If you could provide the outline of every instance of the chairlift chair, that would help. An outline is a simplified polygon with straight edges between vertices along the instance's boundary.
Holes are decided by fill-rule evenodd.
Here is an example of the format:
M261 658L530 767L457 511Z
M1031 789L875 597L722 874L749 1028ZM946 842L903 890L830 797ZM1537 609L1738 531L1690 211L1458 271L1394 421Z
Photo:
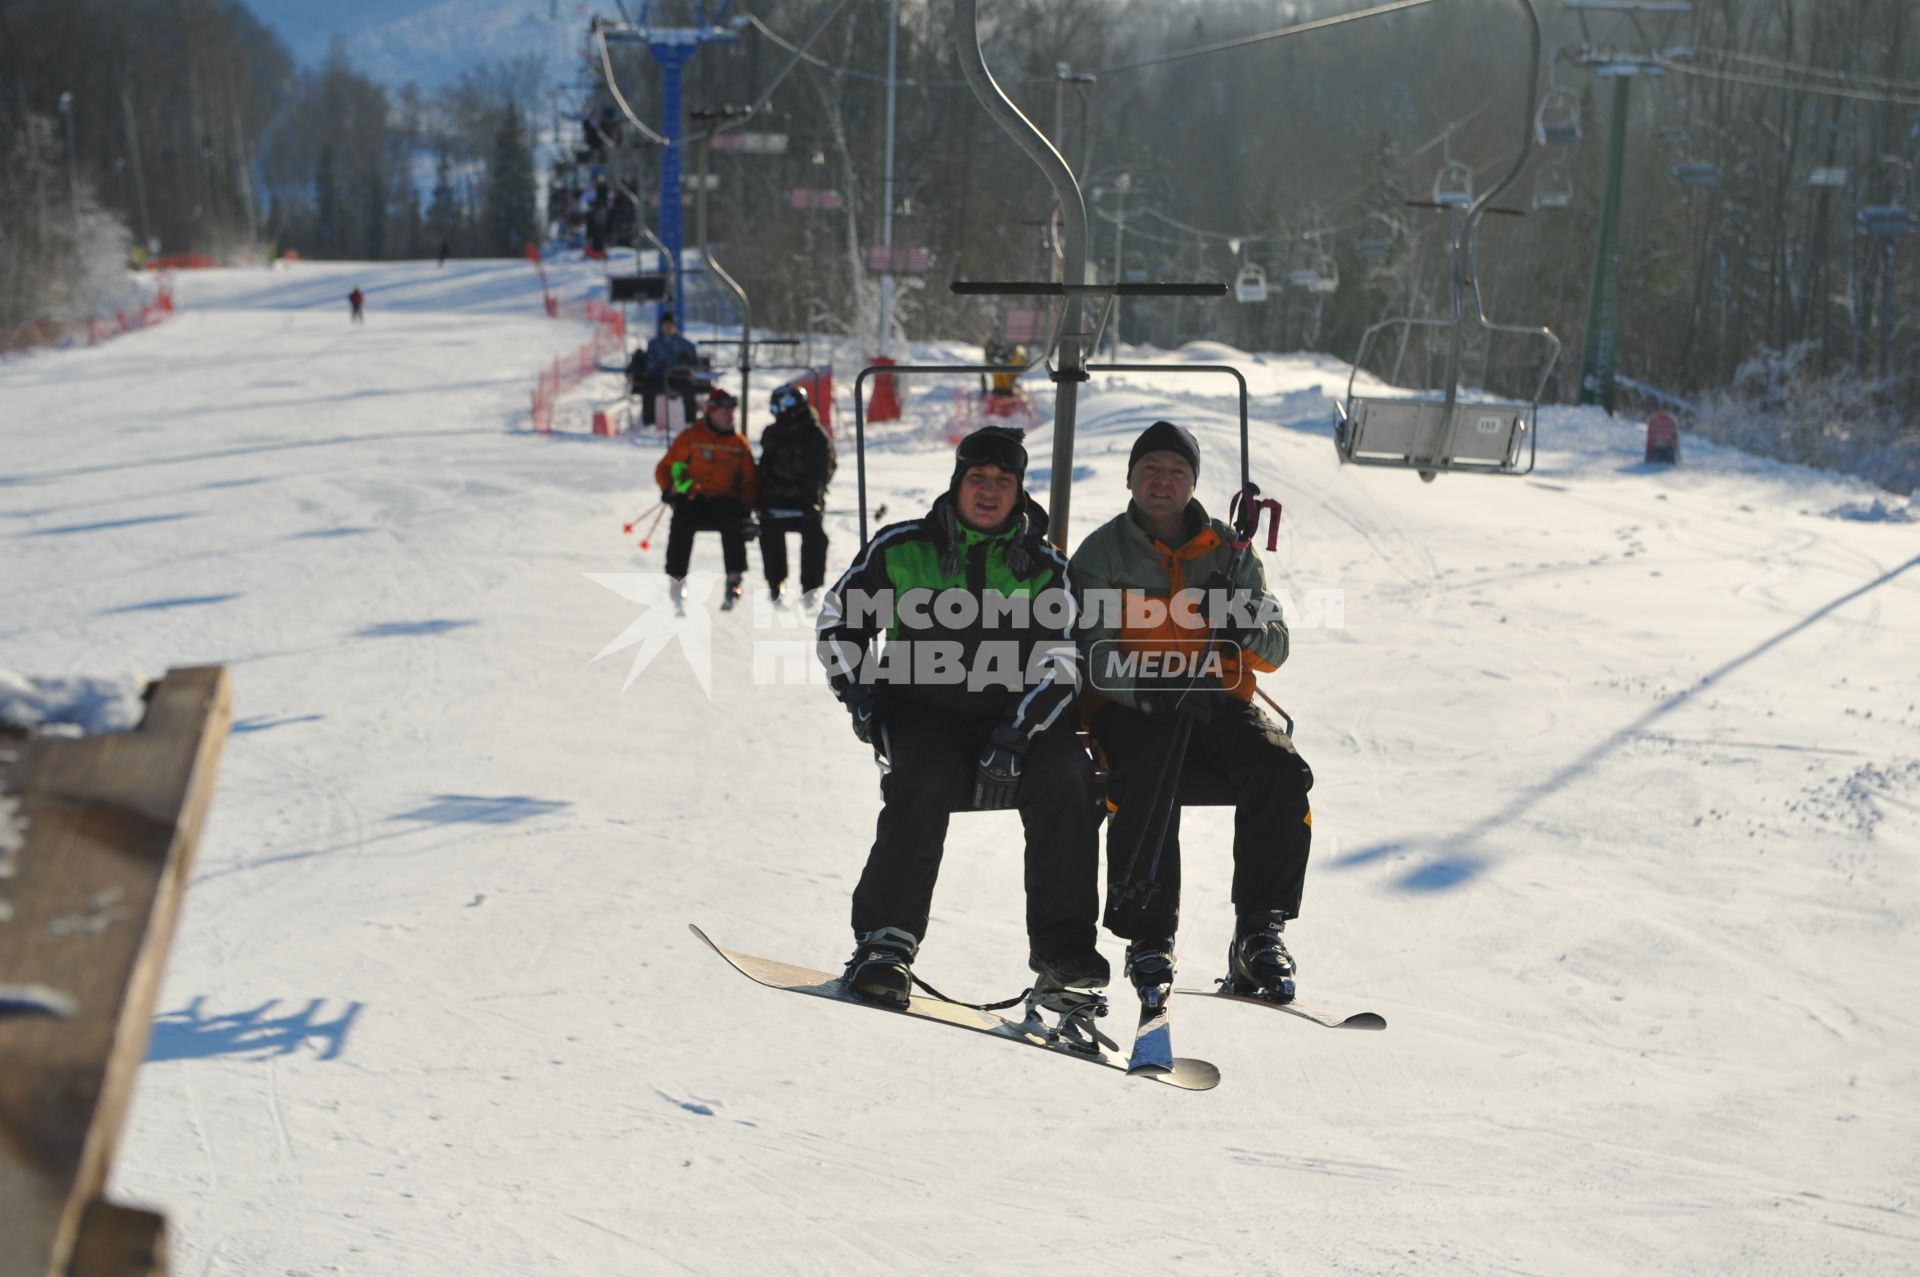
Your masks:
M1681 185L1693 188L1712 188L1720 185L1721 169L1717 163L1706 161L1684 161L1671 166L1670 173Z
M1556 160L1539 171L1536 177L1532 205L1537 209L1564 209L1571 205L1573 193L1573 182L1564 162Z
M1247 263L1241 267L1235 278L1234 287L1234 296L1239 303L1259 303L1268 300L1268 287L1264 268L1258 265Z
M1385 257L1390 247L1389 242L1382 238L1361 238L1355 242L1354 248L1356 256L1364 260L1375 260Z
M1558 89L1548 93L1542 101L1535 119L1535 136L1540 144L1570 145L1579 142L1581 135L1579 99L1571 90Z
M1497 323L1486 317L1477 264L1479 222L1495 197L1511 185L1524 167L1534 139L1533 101L1539 81L1540 27L1532 0L1519 0L1530 22L1532 60L1519 156L1501 180L1477 198L1457 198L1471 187L1470 169L1464 183L1446 181L1457 162L1449 159L1435 183L1434 200L1449 218L1450 306L1445 317L1397 316L1373 324L1362 334L1344 401L1334 404L1334 441L1342 463L1414 469L1428 482L1441 470L1493 474L1527 474L1534 468L1539 404L1561 352L1561 341L1547 328ZM1463 400L1459 392L1463 348L1469 324L1487 335L1508 333L1543 342L1546 353L1528 399L1482 395ZM1401 355L1417 328L1444 335L1447 353L1444 385L1439 391L1390 385L1378 392L1357 391L1359 373L1384 336L1398 336ZM1473 315L1465 314L1470 295Z
M1432 202L1439 205L1464 207L1473 203L1473 172L1470 166L1461 161L1448 159L1436 174L1432 189Z
M1315 279L1305 286L1310 293L1321 295L1332 294L1338 290L1340 280L1338 264L1330 252L1323 249L1318 254Z
M1886 238L1903 237L1915 233L1917 223L1915 211L1899 205L1862 206L1857 215L1858 226L1866 234Z

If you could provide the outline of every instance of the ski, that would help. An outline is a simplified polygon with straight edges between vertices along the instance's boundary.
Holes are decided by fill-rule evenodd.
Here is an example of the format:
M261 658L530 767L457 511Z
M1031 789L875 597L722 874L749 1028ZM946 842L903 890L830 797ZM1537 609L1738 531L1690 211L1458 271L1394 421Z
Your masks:
M1387 1027L1387 1020L1377 1012L1363 1011L1341 1016L1320 1011L1297 1002L1279 1003L1255 996L1229 992L1221 988L1209 989L1182 988L1174 991L1183 996L1202 997L1267 1007L1330 1029L1383 1030Z
M1149 1076L1164 1074L1175 1067L1170 1038L1169 989L1165 986L1151 986L1139 990L1139 1020L1127 1069L1130 1074Z
M1058 1000L1040 995L1029 1001L1026 1020L1019 1022L959 1004L915 995L904 1010L895 1010L858 999L846 990L843 977L723 948L710 939L697 925L689 924L690 931L736 971L762 985L876 1010L908 1019L930 1021L1093 1063L1125 1074L1130 1065L1113 1041L1091 1027L1096 1000L1090 999L1065 1009L1047 1004ZM1221 1075L1214 1065L1204 1060L1170 1057L1165 1070L1136 1074L1178 1089L1200 1091L1217 1087ZM1062 1018L1058 1025L1046 1025L1038 1014L1043 1010L1061 1010Z

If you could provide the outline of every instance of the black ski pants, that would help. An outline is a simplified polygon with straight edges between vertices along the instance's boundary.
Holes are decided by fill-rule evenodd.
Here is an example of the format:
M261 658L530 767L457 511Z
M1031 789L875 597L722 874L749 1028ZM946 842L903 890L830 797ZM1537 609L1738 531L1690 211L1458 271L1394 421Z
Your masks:
M684 410L682 428L693 423L699 415L696 405L696 385L691 369L673 369L663 377L643 373L634 379L632 389L642 400L642 421L647 426L654 426L656 419L656 400L662 393L674 393L681 399Z
M1178 793L1182 802L1198 804L1230 803L1235 809L1231 900L1237 912L1277 911L1287 918L1299 916L1311 839L1310 770L1282 729L1252 704L1223 694L1212 696L1212 719L1193 725ZM1170 941L1177 933L1181 877L1178 805L1172 811L1154 889L1127 891L1127 865L1147 826L1154 790L1171 742L1173 724L1166 716L1151 717L1117 703L1104 706L1090 725L1110 767L1109 798L1116 807L1108 833L1108 929L1128 940ZM1154 848L1142 848L1132 875L1136 882L1147 881Z
M766 579L770 587L779 587L788 577L787 532L798 532L800 536L800 587L804 592L824 586L828 545L821 512L815 509L785 510L761 509L759 523L759 538Z
M951 811L970 811L978 758L996 722L969 719L897 698L881 710L892 769L881 781L883 805L877 821L876 838L852 901L852 926L857 934L893 926L924 940ZM1092 765L1073 728L1064 721L1032 743L1024 760L1016 803L1025 831L1024 878L1028 940L1036 951L1094 947L1098 910L1098 839Z
M728 496L689 497L675 506L671 519L666 554L666 571L671 577L684 578L687 574L695 533L702 531L717 531L721 537L725 570L729 576L744 575L748 567L744 532L745 508L737 498Z

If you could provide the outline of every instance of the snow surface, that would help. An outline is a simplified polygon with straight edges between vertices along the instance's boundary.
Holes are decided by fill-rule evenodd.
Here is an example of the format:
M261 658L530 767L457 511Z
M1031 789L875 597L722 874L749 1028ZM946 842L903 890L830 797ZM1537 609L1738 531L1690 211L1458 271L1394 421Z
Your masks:
M144 714L143 690L150 680L136 675L38 678L0 670L0 725L45 735L78 736L127 730L137 726Z
M898 1019L759 989L721 966L685 929L696 920L723 944L830 969L849 951L846 912L878 805L873 765L818 682L777 677L807 633L762 610L690 615L683 647L657 617L662 527L646 552L619 525L651 508L658 444L527 433L531 379L585 330L543 318L524 262L183 273L175 320L102 349L41 355L0 366L0 527L13 546L0 592L0 667L47 676L225 662L238 714L112 1189L169 1212L183 1275L1069 1272L1089 1263L1175 1273L1905 1273L1920 1255L1920 735L1920 540L1911 524L1832 516L1884 493L1688 439L1681 469L1643 466L1640 429L1582 409L1544 413L1540 470L1520 480L1339 468L1328 418L1346 369L1328 358L1243 357L1254 391L1254 476L1286 509L1269 574L1297 605L1293 659L1264 685L1291 712L1319 782L1305 916L1288 930L1309 1000L1387 1015L1385 1034L1333 1034L1253 1007L1178 1005L1176 1048L1221 1066L1221 1088L1190 1095ZM1006 996L1025 979L1017 822L1011 813L956 818L920 973L954 996ZM1193 426L1205 449L1201 499L1224 506L1237 428L1226 381L1098 374L1084 397L1071 526L1077 540L1119 507L1130 439L1160 414ZM896 519L945 487L949 395L927 395L873 439L868 482ZM1183 977L1213 977L1228 939L1228 812L1188 814ZM855 549L852 457L846 453L828 518L836 566ZM695 596L717 597L719 549L700 539ZM577 433L605 379L562 405ZM367 326L348 327L344 293L368 289ZM561 287L584 293L592 277L555 265Z

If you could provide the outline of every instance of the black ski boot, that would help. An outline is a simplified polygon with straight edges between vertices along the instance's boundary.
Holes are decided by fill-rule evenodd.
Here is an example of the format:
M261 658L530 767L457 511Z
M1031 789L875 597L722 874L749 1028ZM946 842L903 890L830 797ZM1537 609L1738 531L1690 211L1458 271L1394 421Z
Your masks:
M730 611L736 606L742 596L742 574L729 574L726 579L725 591L721 610Z
M1045 949L1030 948L1029 965L1035 976L1035 988L1100 988L1109 985L1111 973L1107 960L1092 945L1080 946L1068 945Z
M1223 985L1225 991L1280 1003L1292 1002L1295 996L1295 963L1282 937L1286 919L1276 911L1239 915L1235 938L1229 950L1229 974Z
M862 936L846 968L845 982L849 991L859 999L902 1010L908 1005L911 989L911 964L917 952L917 938L901 929L889 927L869 932Z
M685 616L684 604L685 584L683 577L669 577L669 589L670 599L676 616Z
M1127 976L1137 992L1155 988L1171 988L1176 966L1172 940L1136 941L1129 944L1126 954Z

